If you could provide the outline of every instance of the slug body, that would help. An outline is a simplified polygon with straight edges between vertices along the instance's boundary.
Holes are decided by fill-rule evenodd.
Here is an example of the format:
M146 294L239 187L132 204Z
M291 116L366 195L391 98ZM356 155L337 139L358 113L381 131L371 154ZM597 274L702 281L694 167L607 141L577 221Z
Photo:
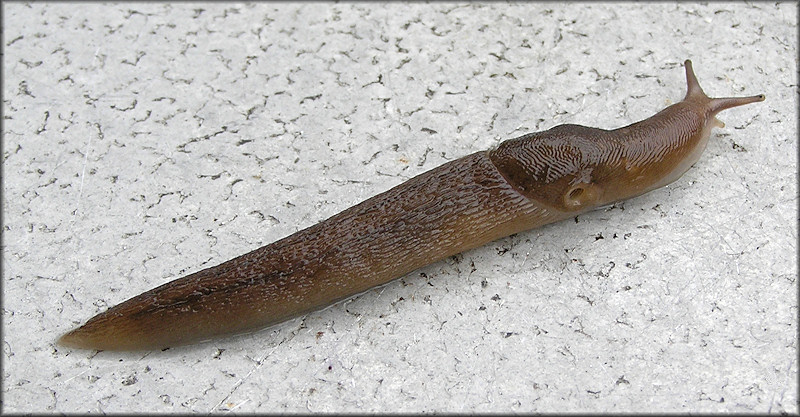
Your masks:
M713 127L724 126L714 116L724 109L764 100L764 95L736 98L709 98L702 92L688 59L685 64L688 87L687 97L650 118L613 131L574 125L562 125L501 143L497 148L469 155L430 170L315 225L229 261L170 282L132 298L90 319L82 326L60 337L59 343L70 347L104 350L155 349L198 342L219 336L256 330L326 306L392 280L433 262L506 236L563 219L618 201L636 196L675 181L699 159Z

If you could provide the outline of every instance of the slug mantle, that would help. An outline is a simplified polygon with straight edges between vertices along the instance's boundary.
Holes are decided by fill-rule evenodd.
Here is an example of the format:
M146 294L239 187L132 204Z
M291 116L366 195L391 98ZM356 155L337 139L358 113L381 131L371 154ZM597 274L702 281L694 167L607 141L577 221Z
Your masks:
M715 117L722 110L765 100L763 95L733 98L710 98L702 91L688 59L685 63L688 90L684 99L647 119L612 131L576 125L563 125L503 142L497 148L468 155L434 168L315 225L233 259L164 284L102 312L57 340L60 345L83 349L114 350L157 349L194 343L225 335L254 331L326 306L402 276L431 263L509 235L568 218L613 202L633 197L674 182L699 159L709 139L712 128L725 126Z

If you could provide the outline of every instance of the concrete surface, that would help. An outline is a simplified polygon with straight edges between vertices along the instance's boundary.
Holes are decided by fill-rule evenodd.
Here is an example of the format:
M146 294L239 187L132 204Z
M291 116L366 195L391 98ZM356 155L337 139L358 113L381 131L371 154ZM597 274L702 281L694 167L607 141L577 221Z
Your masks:
M711 4L376 4L12 3L3 3L3 412L306 412L310 411L455 412L797 412L797 8L795 3ZM682 61L691 57L701 84L712 97L766 93L766 102L725 112L702 159L676 184L604 210L500 240L423 269L349 301L260 332L178 349L141 353L75 351L54 346L54 338L110 306L157 285L272 242L451 159L494 146L502 140L569 122L612 129L650 116L686 94Z

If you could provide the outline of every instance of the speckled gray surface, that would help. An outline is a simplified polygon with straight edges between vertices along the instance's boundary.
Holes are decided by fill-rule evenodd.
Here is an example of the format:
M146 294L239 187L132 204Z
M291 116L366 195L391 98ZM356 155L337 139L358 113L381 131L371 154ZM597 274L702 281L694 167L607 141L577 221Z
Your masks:
M3 412L169 412L444 411L540 412L589 411L797 412L797 188L797 8L794 3L710 4L328 4L45 4L3 3ZM132 353L76 351L54 346L55 337L110 306L171 279L229 259L303 228L444 162L497 144L501 140L568 122L612 129L648 117L685 94L682 61L691 57L701 84L711 96L765 93L768 101L722 113L727 128L716 130L703 158L676 184L610 208L500 240L430 266L352 300L260 332L167 351Z

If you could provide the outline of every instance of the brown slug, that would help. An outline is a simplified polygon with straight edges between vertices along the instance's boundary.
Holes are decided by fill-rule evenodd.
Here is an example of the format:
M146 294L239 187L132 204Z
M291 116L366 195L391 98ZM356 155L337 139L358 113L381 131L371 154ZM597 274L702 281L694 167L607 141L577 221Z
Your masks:
M431 263L506 236L560 220L618 201L637 196L675 181L697 161L706 146L712 127L724 127L714 116L722 110L764 100L764 95L734 98L710 98L701 90L688 59L685 63L688 91L684 99L647 119L612 131L575 125L563 125L503 142L492 150L478 152L441 165L308 228L236 258L167 283L128 300L93 317L82 326L63 335L57 342L68 347L103 350L131 350L156 349L198 342L221 336L260 329L326 306L402 276Z

